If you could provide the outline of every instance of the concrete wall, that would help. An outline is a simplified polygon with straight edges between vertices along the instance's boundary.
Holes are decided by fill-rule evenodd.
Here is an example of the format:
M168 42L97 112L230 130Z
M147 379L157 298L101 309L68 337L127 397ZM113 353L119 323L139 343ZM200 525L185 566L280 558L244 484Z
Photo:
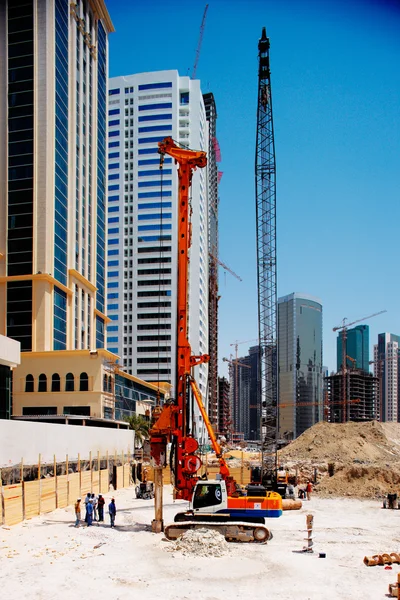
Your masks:
M20 463L23 457L24 465L37 464L40 453L42 463L53 462L55 453L58 462L64 461L67 453L70 461L78 459L78 452L81 459L88 459L90 450L92 453L92 458L96 458L98 450L103 458L108 450L110 457L116 452L120 455L129 451L133 454L134 444L134 432L130 430L108 429L109 428L42 423L35 423L23 421L0 421L0 468Z

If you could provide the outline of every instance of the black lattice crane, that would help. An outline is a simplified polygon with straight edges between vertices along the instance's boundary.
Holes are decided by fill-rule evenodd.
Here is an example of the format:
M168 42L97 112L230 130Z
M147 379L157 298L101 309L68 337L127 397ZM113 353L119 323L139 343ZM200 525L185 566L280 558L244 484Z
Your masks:
M260 357L260 394L262 451L263 471L270 471L275 468L278 426L277 404L278 400L277 343L277 282L276 239L276 171L270 68L270 42L264 27L258 46L259 53L258 92L256 148L255 171L256 195L257 266L258 286L258 310Z

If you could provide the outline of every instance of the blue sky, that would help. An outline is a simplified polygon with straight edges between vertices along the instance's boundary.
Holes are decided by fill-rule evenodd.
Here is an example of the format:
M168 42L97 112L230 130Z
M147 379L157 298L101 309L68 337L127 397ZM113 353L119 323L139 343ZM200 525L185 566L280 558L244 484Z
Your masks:
M204 92L214 92L218 113L217 134L222 152L219 219L220 231L220 259L242 277L242 283L220 269L220 294L219 351L221 359L235 350L229 344L258 337L257 304L254 167L257 95L258 40L264 25L271 42L271 74L277 169L278 296L298 291L320 297L324 309L324 364L333 370L336 366L336 336L331 330L346 316L350 322L386 308L388 312L365 322L370 326L371 346L382 331L400 334L399 234L400 230L400 3L396 0L299 1L281 0L240 1L210 0L197 74ZM116 32L110 36L110 76L176 68L182 76L192 72L205 1L184 2L179 0L142 2L106 0ZM239 354L247 354L248 344L241 344ZM226 374L226 363L221 363L221 373Z

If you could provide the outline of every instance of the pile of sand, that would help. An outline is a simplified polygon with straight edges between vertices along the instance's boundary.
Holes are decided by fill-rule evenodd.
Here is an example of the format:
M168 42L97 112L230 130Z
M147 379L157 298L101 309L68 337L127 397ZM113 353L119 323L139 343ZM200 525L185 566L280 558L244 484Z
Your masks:
M364 464L391 464L400 463L400 424L394 423L383 424L374 421L365 423L358 423L332 424L321 422L310 428L286 447L279 454L279 458L282 463L286 461L302 461L313 462L317 464L333 462L343 464L350 464L355 461Z
M165 547L167 551L172 552L178 551L184 555L192 555L206 557L217 557L226 556L230 551L229 546L222 534L217 531L203 528L200 529L188 530L177 540Z
M280 464L287 467L295 467L301 484L313 479L316 472L318 482L315 488L317 494L323 496L345 496L361 498L377 498L392 492L400 493L400 424L371 422L361 423L331 424L321 422L310 428L279 453ZM330 478L328 471L328 463L333 463L334 475Z

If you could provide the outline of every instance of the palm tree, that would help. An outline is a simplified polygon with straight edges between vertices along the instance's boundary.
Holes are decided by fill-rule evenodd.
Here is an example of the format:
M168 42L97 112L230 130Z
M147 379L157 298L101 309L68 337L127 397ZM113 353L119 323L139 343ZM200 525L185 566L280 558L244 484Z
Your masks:
M129 424L129 428L135 432L135 438L134 445L135 443L135 448L139 447L139 444L149 437L149 431L150 425L149 421L144 418L143 415L133 414L125 419Z

